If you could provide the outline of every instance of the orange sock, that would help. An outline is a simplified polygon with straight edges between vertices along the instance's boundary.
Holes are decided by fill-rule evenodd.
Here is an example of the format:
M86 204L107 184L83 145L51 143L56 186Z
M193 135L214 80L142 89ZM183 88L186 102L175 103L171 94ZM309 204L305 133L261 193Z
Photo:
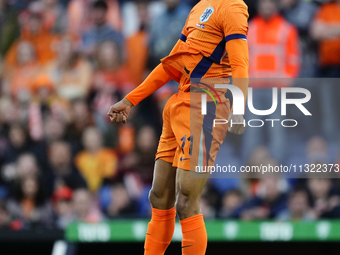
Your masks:
M152 208L152 216L151 220L148 225L144 247L144 255L163 255L167 248L170 243L173 236L175 225L176 212L175 208L167 210L161 210Z
M207 245L207 235L203 218L202 214L193 216L180 221L181 226L183 235L182 246L182 255L204 255L206 251Z

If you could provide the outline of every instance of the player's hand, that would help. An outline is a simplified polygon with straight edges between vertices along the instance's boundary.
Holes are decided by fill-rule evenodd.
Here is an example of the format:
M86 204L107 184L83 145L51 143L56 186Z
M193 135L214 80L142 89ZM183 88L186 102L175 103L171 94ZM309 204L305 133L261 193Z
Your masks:
M234 115L232 111L231 112L229 116L228 122L229 126L228 131L234 134L240 135L243 134L246 128L245 119L244 121L243 115Z
M108 114L112 123L119 123L121 122L126 124L128 116L133 105L132 104L132 103L125 98L122 99L122 100L115 104L111 106L108 112Z

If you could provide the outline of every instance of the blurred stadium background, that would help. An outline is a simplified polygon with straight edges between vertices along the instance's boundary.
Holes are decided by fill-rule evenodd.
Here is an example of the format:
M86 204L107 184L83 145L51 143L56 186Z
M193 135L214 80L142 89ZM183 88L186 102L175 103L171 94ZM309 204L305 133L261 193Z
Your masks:
M51 254L55 255L102 254L142 254L144 236L150 213L148 194L151 185L155 152L162 125L161 114L166 101L177 89L177 83L169 83L144 101L133 110L128 125L111 125L106 115L109 107L138 85L171 49L178 39L188 14L196 0L129 1L125 0L0 0L0 254ZM203 195L201 207L205 218L210 241L207 254L245 254L259 251L263 254L340 254L340 179L225 179L209 179ZM340 1L266 0L248 0L251 28L249 37L251 77L260 77L263 70L275 77L278 68L272 60L287 59L283 66L284 74L279 78L335 78L340 76ZM221 150L233 165L256 165L264 162L274 164L339 163L340 84L337 80L325 79L323 85L306 82L303 86L312 92L312 100L309 106L314 116L301 123L293 134L284 134L274 127L263 140L264 134L246 132L242 137L229 135ZM258 87L256 94L261 102L271 104L268 88ZM176 242L169 247L167 254L180 254L180 243ZM290 29L281 39L279 27L284 23ZM181 231L177 225L173 241L181 240ZM265 54L260 52L264 45L268 47Z

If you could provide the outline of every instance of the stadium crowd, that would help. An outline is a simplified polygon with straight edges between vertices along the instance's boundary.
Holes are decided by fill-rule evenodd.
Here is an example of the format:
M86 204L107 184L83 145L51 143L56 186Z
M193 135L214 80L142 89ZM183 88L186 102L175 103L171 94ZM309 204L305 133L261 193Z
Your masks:
M0 0L0 212L0 227L17 230L35 228L64 228L74 220L93 222L114 218L149 217L148 193L152 179L155 152L162 125L161 120L162 110L167 100L177 90L177 83L171 82L134 108L126 125L112 125L106 115L109 107L138 85L170 50L179 38L187 16L196 0L129 1L116 0ZM297 86L309 89L315 97L309 106L314 116L302 122L293 132L285 133L282 128L260 129L248 129L242 137L229 135L221 150L234 165L248 165L292 163L339 163L338 152L340 113L340 87L335 79L323 79L315 83L315 78L335 78L340 76L340 1L266 0L248 0L250 19L248 42L250 54L250 77L263 78L303 78ZM322 218L340 218L340 182L336 179L279 179L221 178L209 179L202 200L202 211L206 218L235 218L244 220L267 219L307 221ZM269 108L271 104L271 86L254 86L254 102L258 107Z

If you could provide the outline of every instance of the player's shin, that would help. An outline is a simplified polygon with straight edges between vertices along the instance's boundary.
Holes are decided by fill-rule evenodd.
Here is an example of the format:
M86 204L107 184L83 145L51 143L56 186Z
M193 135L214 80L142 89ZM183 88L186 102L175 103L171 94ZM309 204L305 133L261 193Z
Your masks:
M182 255L205 255L206 250L207 246L207 235L202 213L201 215L196 215L185 219L180 221L181 226L183 235L182 246Z
M144 249L145 250L144 255L163 255L171 241L174 231L175 225L176 211L174 207L168 210L161 210L152 208L152 216L151 220L148 225L145 242Z

